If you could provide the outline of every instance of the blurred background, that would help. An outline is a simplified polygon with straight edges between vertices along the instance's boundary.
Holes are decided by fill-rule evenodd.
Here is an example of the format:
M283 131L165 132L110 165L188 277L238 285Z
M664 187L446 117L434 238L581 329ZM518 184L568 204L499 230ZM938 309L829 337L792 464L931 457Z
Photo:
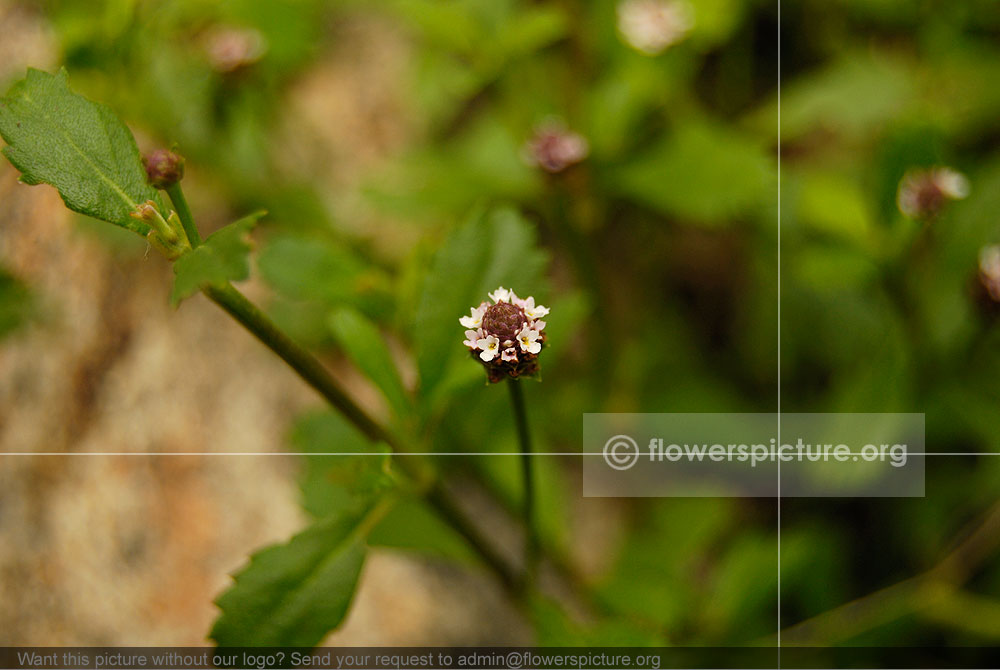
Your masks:
M511 451L516 445L504 390L484 387L481 367L467 361L457 320L470 304L436 304L428 287L447 282L479 286L502 263L519 279L513 288L551 307L542 383L526 387L530 417L540 451L578 452L582 412L770 412L778 407L778 7L759 0L548 0L386 0L378 3L307 0L0 2L0 89L23 77L26 67L67 68L74 89L113 108L131 126L143 150L175 145L187 160L186 192L204 234L257 207L270 212L257 231L252 279L240 287L325 362L373 413L420 436L429 451ZM1000 642L1000 457L1000 423L1000 259L988 247L1000 241L1000 6L988 0L798 0L781 6L781 406L784 411L925 412L928 450L967 455L928 457L924 499L789 499L781 502L781 621L784 643L948 646ZM138 237L66 212L53 188L19 186L15 169L3 161L0 180L0 451L51 455L0 457L0 641L9 645L200 644L217 613L211 602L250 552L347 503L345 471L328 459L267 456L91 456L86 453L347 451L361 440L259 344L200 296L170 309L171 268ZM330 644L544 644L735 645L772 642L778 623L778 506L773 499L583 500L576 459L539 458L540 521L547 546L569 565L595 606L582 614L549 599L517 607L448 528L416 500L397 509L378 529L352 612ZM392 353L402 388L388 395L354 366L342 347L344 313L375 325ZM516 508L521 492L512 458L439 458L434 462L456 482ZM491 244L467 242L460 233L471 225L487 226Z

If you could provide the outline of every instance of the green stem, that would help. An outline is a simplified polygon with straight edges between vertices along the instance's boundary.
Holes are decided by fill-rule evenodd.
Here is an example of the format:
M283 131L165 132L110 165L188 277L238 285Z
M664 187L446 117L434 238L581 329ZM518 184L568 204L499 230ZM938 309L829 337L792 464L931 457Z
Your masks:
M525 567L529 582L533 580L539 552L538 537L535 529L534 516L535 498L531 439L528 427L526 407L520 381L509 379L508 383L521 454L521 458L523 489L523 501L522 510L524 523L525 541Z
M182 190L179 181L166 189L166 191L174 207L177 212L192 248L199 246L202 242L199 232L194 222L192 214Z
M203 290L204 294L228 313L287 363L311 386L336 408L368 438L377 442L384 442L395 449L399 447L398 440L374 420L359 406L355 403L314 356L296 343L274 324L261 310L230 284L222 288L207 285Z
M230 284L222 288L210 286L203 287L203 293L224 310L281 358L366 436L373 441L384 443L404 457L395 459L403 471L424 487L427 500L450 525L456 530L497 574L505 585L512 588L518 585L517 577L505 561L452 499L438 481L428 483L426 474L406 456L407 450L397 436L372 419L346 392L313 355L296 343L281 330L255 305Z

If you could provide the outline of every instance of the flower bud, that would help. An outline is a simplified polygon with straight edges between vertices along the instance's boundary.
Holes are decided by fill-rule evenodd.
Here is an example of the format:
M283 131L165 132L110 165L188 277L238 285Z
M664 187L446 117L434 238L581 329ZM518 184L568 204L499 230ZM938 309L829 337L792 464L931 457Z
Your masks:
M178 183L184 177L184 157L165 149L159 149L142 158L146 170L148 181L154 187L160 189L166 189Z

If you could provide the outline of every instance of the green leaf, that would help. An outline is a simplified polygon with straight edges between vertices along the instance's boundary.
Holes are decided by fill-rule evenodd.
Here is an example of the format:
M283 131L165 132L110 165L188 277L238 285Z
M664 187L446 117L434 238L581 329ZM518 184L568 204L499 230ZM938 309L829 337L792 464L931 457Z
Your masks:
M341 243L319 237L288 236L274 238L261 251L257 265L263 279L288 298L299 300L314 300L329 304L349 303L367 311L385 309L388 282L383 271L369 264L361 257Z
M759 140L719 125L697 121L680 127L662 143L631 164L622 168L614 179L622 193L668 215L711 224L717 224L753 208L758 208L773 198L772 181L774 173L773 163Z
M487 293L502 285L525 297L541 290L547 255L537 248L534 228L512 208L505 207L487 211L480 210L449 236L435 258L425 284L417 315L414 339L417 349L422 393L428 396L446 376L451 362L468 355L461 344L463 332L458 320L487 298Z
M202 245L180 257L174 264L174 270L176 277L171 297L171 304L175 305L207 285L222 287L229 282L245 279L249 276L249 266L248 255L252 248L248 235L258 221L267 212L259 211L242 218L228 225L209 236Z
M215 601L222 611L209 636L223 647L255 646L288 646L311 647L319 643L327 633L339 625L348 611L365 557L364 533L371 519L358 515L335 515L315 523L285 544L270 546L254 554L246 567L234 575L235 583Z
M330 315L329 324L335 338L351 359L378 387L397 415L401 417L409 414L410 402L391 354L379 330L370 320L354 309L345 307L336 310Z
M295 451L310 454L303 458L303 467L299 481L303 507L313 517L322 518L335 513L355 512L367 508L375 498L395 484L387 471L390 465L388 448L383 445L374 445L339 414L331 410L307 414L298 420L292 432L290 441ZM343 455L359 453L370 454L361 456Z
M26 78L15 84L0 102L0 135L9 144L2 152L22 174L21 181L28 184L46 183L56 187L68 209L118 225L144 235L149 231L148 225L129 216L138 204L152 199L163 213L163 204L157 191L147 183L145 171L134 138L123 122L106 106L94 103L69 90L66 70L55 75L29 68Z
M372 530L369 536L369 545L379 546L416 552L466 563L476 563L478 556L461 535L435 512L431 506L419 497L407 497L393 508Z

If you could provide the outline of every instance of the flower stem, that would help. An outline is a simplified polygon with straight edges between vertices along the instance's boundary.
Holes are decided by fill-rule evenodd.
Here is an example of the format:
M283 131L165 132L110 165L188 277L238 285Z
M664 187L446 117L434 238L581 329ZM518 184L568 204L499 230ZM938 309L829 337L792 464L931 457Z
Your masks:
M405 455L408 451L398 437L373 419L355 402L314 356L295 342L281 330L255 305L231 285L223 287L206 286L202 292L231 316L287 363L305 381L317 391L367 437L373 441L385 443L396 453ZM520 586L519 581L507 563L453 500L440 482L430 482L417 463L404 457L395 459L404 472L424 487L426 499L445 520L464 538L490 568L494 570L506 586L516 591Z
M529 583L533 579L539 552L538 537L536 532L534 520L535 494L534 485L531 438L528 427L526 407L520 382L509 378L508 383L521 454L522 477L523 485L523 502L522 509L525 537L525 568Z
M166 191L180 219L185 232L192 248L199 246L202 242L199 232L194 222L192 214L182 190L179 182L167 187Z

